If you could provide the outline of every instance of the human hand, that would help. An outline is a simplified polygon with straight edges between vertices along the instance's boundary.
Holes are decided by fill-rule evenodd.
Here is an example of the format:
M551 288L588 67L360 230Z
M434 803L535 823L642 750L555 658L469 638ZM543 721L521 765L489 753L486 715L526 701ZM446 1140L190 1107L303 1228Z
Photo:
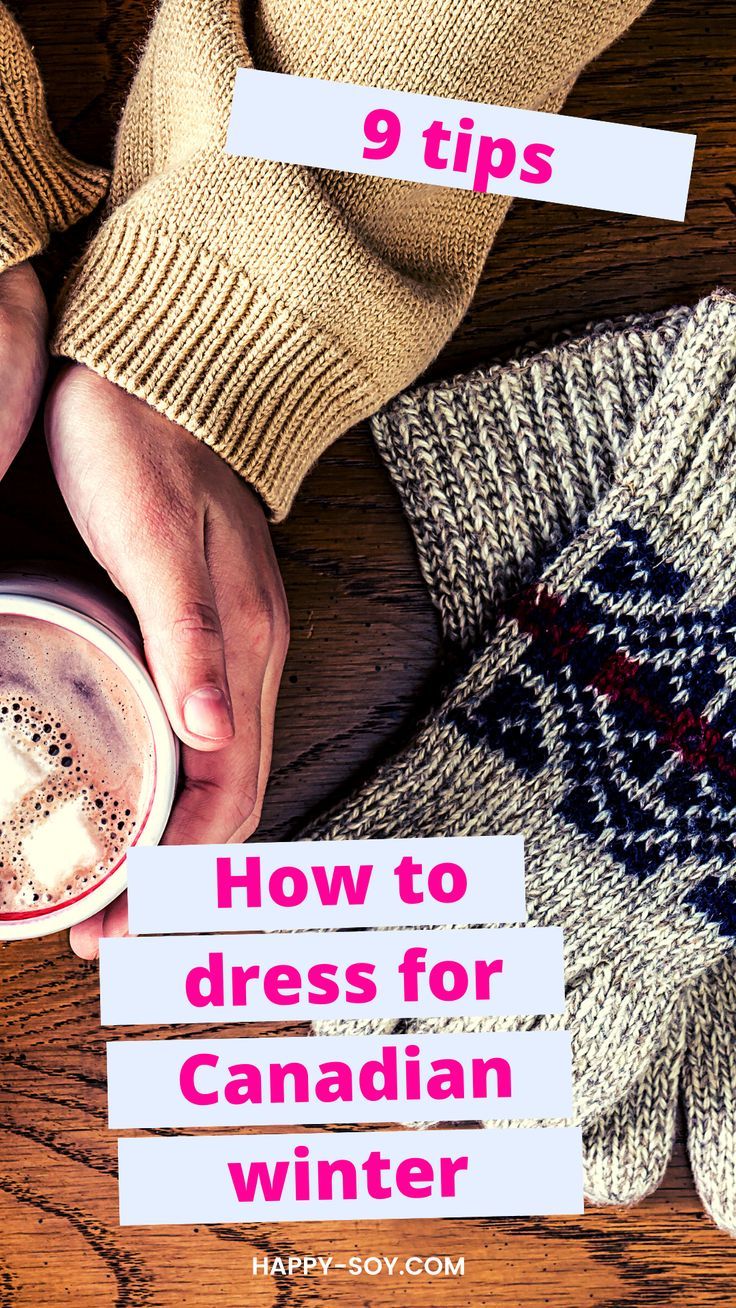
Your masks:
M270 763L276 702L288 641L288 610L265 516L256 497L215 452L143 402L80 364L67 367L53 386L46 408L46 433L53 469L71 514L91 552L132 605L142 630L148 664L175 732L183 743L184 784L163 840L167 843L211 843L245 839L258 825ZM128 927L125 897L74 929L69 936L73 950L85 959L97 957L100 935L123 935Z
M24 441L38 406L46 373L48 359L46 345L48 318L46 303L39 281L30 263L25 262L0 272L0 392L2 399L0 410L0 478L4 475Z

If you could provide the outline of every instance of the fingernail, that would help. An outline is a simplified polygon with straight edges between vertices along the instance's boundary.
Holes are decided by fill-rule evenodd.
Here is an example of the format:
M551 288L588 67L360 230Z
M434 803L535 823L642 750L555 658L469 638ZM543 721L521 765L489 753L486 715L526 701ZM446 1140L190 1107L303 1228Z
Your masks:
M183 705L183 717L186 728L192 734L208 740L226 740L234 735L234 727L228 701L222 690L215 686L204 686L189 694Z

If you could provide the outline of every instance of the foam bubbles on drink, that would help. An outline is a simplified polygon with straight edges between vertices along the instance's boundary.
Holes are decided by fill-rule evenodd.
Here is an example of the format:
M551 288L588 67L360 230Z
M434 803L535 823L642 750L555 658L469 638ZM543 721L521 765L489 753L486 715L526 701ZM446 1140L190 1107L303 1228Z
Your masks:
M44 621L3 615L0 619L0 913L23 913L49 908L85 893L109 874L135 839L152 789L153 749L149 722L135 692L111 660L87 641Z

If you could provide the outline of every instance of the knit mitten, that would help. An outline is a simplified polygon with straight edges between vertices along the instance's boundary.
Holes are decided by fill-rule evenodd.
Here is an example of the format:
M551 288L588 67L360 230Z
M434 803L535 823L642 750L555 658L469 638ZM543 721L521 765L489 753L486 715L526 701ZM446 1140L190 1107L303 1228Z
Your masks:
M597 440L609 397L591 369L567 365L564 353L550 352L528 371L537 424L529 423L529 406L511 404L514 446L525 454L527 482L542 504L549 488L552 523L569 490L570 467L552 447L551 434L561 429L570 451L582 452L588 483L609 456L611 485L587 523L505 610L496 630L407 750L381 769L343 809L308 834L332 837L521 832L526 839L528 920L565 928L567 1014L562 1021L573 1033L579 1119L592 1118L617 1101L654 1055L675 1012L679 988L730 948L734 926L731 887L720 880L734 865L726 827L732 803L730 700L733 676L734 508L729 490L736 454L733 411L736 310L732 296L716 295L703 302L686 323L648 400L644 384L634 401L639 417L602 425L624 437L618 458L615 437L605 448ZM622 334L613 349L617 377L627 376L627 340ZM495 1027L481 1021L464 1024L465 1029ZM519 379L512 369L499 386ZM439 1029L438 1021L411 1029Z
M669 1163L675 1132L680 1080L685 1049L686 1029L685 1005L681 1003L677 1008L661 1047L621 1100L589 1126L584 1133L584 1187L586 1198L599 1205L631 1205L639 1202L659 1186Z
M692 985L680 1005L665 1045L626 1097L585 1133L585 1191L596 1203L627 1204L638 1202L658 1186L664 1174L671 1152L680 1090L685 1116L688 1150L694 1181L706 1209L718 1226L736 1236L736 957L731 953Z

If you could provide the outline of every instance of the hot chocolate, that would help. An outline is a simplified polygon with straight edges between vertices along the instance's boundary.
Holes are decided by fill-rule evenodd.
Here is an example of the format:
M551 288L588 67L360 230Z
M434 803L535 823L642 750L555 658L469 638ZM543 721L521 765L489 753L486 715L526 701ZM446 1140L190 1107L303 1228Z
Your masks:
M153 790L155 750L150 722L138 695L115 663L87 639L50 621L0 613L0 916L40 914L84 896L117 868L145 822Z

